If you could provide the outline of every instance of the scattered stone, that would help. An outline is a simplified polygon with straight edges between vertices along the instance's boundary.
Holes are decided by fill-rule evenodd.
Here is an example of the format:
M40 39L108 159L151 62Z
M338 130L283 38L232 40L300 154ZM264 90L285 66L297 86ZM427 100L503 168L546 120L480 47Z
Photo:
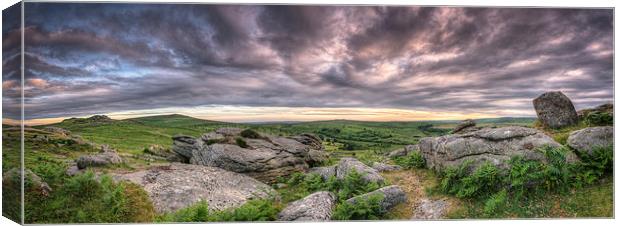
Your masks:
M325 180L326 180L333 176L335 177L336 175L336 166L329 166L325 167L316 167L309 169L308 173L315 173L319 175Z
M142 186L151 199L157 212L162 213L172 212L192 205L201 201L207 201L209 210L216 211L238 207L250 200L255 199L261 199L274 198L278 195L271 187L250 177L240 174L213 167L174 163L169 166L154 167L144 171L140 171L126 174L117 174L112 176L117 180L127 180Z
M334 194L330 192L324 191L319 191L308 196L300 200L295 201L291 203L278 214L278 220L283 221L327 221L331 219L332 213L335 203L336 199Z
M336 167L336 176L338 179L342 179L349 173L354 170L363 175L363 179L369 182L375 182L380 183L384 182L384 178L374 169L366 165L355 158L346 157L341 159L339 163Z
M568 146L580 152L591 154L594 148L599 147L599 148L613 146L614 138L614 132L612 126L602 126L600 127L590 127L575 131L571 132L567 140Z
M345 201L354 204L361 199L366 199L371 196L378 195L376 194L381 194L383 198L380 203L381 209L382 212L386 212L397 205L403 203L407 201L406 193L397 185L393 185L378 189L374 191L351 198Z
M505 162L514 156L519 155L523 156L527 160L536 160L544 162L546 157L536 149L546 146L553 147L560 147L561 145L545 134L541 131L535 129L515 126L495 128L487 128L464 134L454 134L437 137L429 137L421 139L419 143L420 150L429 168L440 171L448 167L456 167L468 160L472 161L471 167L475 168L485 162L489 162L494 165L500 168L507 169L509 165ZM567 161L576 161L577 157L570 151L567 155Z
M576 124L578 121L578 116L574 106L570 99L561 92L558 91L554 92L548 92L541 95L532 101L537 114L538 118L542 124L546 127L554 129L572 125Z
M413 145L408 145L401 149L396 150L389 153L388 156L388 157L392 158L405 156L409 154L410 152L419 150L419 148L417 144Z
M424 198L419 201L419 202L415 204L413 215L411 219L440 219L444 217L449 207L449 202L445 200L432 200Z
M391 165L383 163L375 162L373 162L373 164L372 168L378 171L378 172L395 171L402 170L402 167L397 165Z
M66 171L66 175L70 176L74 176L83 172L84 170L79 169L77 165L73 165L69 167Z
M119 164L123 162L122 158L118 154L116 151L107 145L102 145L100 153L95 155L88 155L80 156L76 161L78 169L84 169L88 167L95 166L103 166L113 164Z
M42 130L46 131L59 134L66 136L70 136L71 135L70 131L67 130L62 128L50 126L46 127Z
M473 127L475 127L476 124L474 120L470 119L467 119L462 121L450 132L453 134L459 133L462 132L468 132L463 130Z
M37 192L42 195L47 197L53 189L37 175L29 169L24 169L24 181L27 183L24 183L24 189ZM9 183L10 184L21 184L21 178L22 172L20 168L13 168L6 172L5 172L2 178L3 182L3 187L10 187Z

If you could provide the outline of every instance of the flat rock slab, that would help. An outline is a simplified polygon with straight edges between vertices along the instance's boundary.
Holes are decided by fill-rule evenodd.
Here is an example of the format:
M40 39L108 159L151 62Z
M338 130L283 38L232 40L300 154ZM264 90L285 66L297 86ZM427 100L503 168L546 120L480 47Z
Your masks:
M419 202L415 204L414 210L411 219L440 219L444 217L450 205L449 201L443 200L432 200L424 198L419 201Z
M278 194L269 186L251 177L214 167L186 164L174 163L169 166L154 167L150 169L127 174L117 174L113 176L117 180L127 180L142 186L151 199L157 212L161 213L172 212L192 205L201 201L207 201L210 210L221 210L237 207L252 199L262 199L274 197Z
M312 194L300 200L295 201L291 203L284 209L278 214L278 220L283 221L327 221L331 219L332 214L336 199L334 194L330 192L325 191L321 191Z

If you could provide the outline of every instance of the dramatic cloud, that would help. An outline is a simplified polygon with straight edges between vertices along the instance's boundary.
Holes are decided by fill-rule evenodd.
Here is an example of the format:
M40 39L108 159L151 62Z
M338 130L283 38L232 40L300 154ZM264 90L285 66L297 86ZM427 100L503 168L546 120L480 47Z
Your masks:
M26 3L25 52L25 103L27 119L48 118L157 109L182 109L210 106L235 106L244 108L279 109L334 109L390 109L391 114L400 110L411 112L452 112L465 115L534 116L531 99L546 91L559 90L571 97L578 108L590 107L613 100L613 9L473 8L425 7L208 5ZM3 30L3 105L10 106L19 96L19 53L12 49L20 40L18 25ZM7 118L19 116L18 111L4 111Z

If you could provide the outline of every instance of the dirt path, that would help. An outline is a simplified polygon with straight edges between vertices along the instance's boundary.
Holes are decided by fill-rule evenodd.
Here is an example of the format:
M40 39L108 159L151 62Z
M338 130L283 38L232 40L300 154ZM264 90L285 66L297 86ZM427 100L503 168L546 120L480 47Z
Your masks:
M414 214L414 209L418 206L424 203L428 204L428 200L441 200L441 202L445 203L446 209L442 216L443 216L449 212L455 207L458 201L457 199L450 197L446 197L439 195L428 196L426 189L429 189L435 186L438 182L436 177L429 170L421 169L414 169L410 170L406 170L387 172L381 173L389 183L400 186L407 195L407 202L396 206L390 213L392 219L403 219L410 220Z

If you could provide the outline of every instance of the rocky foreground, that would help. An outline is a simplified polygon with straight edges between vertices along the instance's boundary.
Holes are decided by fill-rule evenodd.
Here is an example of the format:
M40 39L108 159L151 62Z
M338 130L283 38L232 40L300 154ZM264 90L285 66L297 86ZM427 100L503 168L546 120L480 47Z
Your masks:
M335 165L315 167L329 157L323 146L321 139L311 133L287 137L260 133L247 129L224 127L197 137L180 135L172 137L173 147L150 146L145 152L173 163L165 166L157 166L126 173L114 173L113 179L129 181L141 186L147 193L158 213L168 213L191 206L201 201L207 201L210 210L224 210L238 207L252 199L278 199L279 193L270 186L279 178L287 177L296 172L319 175L325 180L332 178L342 180L350 173L354 171L362 174L362 179L368 183L387 184L381 172L399 171L404 168L385 162L375 162L369 166L355 158L341 158ZM422 156L428 168L439 171L469 162L474 168L484 163L490 163L502 170L508 169L507 161L514 156L522 156L527 160L546 162L545 156L538 150L546 147L557 148L563 146L542 130L517 126L494 128L477 126L474 120L464 120L451 133L443 136L422 138L418 143L388 153L389 158L404 157L415 151ZM562 128L575 125L585 113L614 110L607 105L591 110L582 110L578 115L569 99L560 92L550 92L542 95L533 102L541 124L547 128ZM278 221L325 221L331 219L337 200L337 194L327 191L319 191L287 204L278 215ZM595 148L613 145L613 127L609 126L581 128L570 133L565 142L570 151L565 155L568 162L581 161L575 153L592 154ZM106 145L98 146L99 152L78 157L66 174L75 175L89 168L123 164L123 158L116 150ZM386 212L408 200L407 194L397 185L386 185L376 190L348 199L347 203L353 204L379 193L383 198L380 203L381 212ZM415 202L412 219L433 219L442 218L450 204L447 200L424 198ZM61 134L84 144L95 146L61 128L49 127L44 130L52 133ZM44 194L50 193L50 188L37 175L28 171L27 175ZM89 123L99 123L110 119L99 116L97 121L85 120Z

